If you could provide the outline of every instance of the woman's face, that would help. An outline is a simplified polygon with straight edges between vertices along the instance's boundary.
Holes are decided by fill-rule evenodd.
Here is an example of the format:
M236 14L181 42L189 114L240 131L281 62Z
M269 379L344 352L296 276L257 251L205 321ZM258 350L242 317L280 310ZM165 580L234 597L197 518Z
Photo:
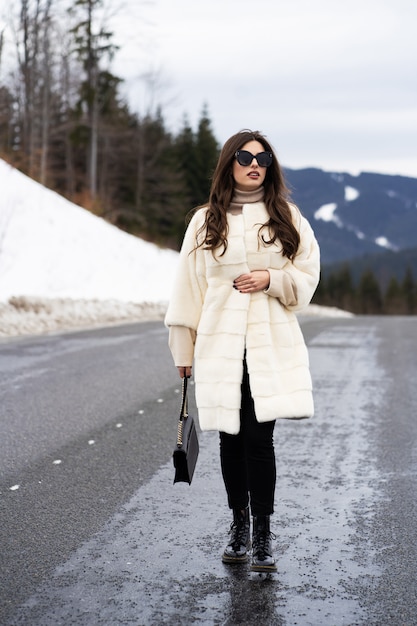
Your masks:
M265 179L267 168L259 166L257 161L254 157L248 166L241 166L235 158L233 163L232 172L236 189L243 191L251 191L255 190L261 186ZM264 146L259 142L255 140L251 140L242 146L241 150L249 151L253 156L265 151Z

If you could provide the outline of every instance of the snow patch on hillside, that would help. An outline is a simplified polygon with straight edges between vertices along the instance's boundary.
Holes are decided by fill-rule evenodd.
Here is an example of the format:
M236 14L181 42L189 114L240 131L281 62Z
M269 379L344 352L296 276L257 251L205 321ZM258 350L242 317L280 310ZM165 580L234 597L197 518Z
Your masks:
M339 217L334 214L337 209L337 203L329 203L321 206L314 214L314 218L317 220L321 220L327 222L332 222L341 229L343 224Z
M375 239L375 243L381 247L382 247L389 250L395 251L398 249L384 236L380 236Z
M346 201L350 202L355 200L360 196L360 192L356 188L349 186L345 186L344 190L345 200Z

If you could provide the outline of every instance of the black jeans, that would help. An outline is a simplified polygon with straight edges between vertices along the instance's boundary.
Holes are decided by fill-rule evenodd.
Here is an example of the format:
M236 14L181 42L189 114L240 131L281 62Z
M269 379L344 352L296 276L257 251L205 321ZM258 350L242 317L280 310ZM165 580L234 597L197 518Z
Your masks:
M250 503L252 515L271 515L274 510L274 499L276 479L276 468L273 436L275 421L260 423L256 420L253 400L251 394L246 361L244 361L244 370L241 388L240 432L235 436L220 431L220 453L222 474L226 489L229 507L233 509L244 509Z

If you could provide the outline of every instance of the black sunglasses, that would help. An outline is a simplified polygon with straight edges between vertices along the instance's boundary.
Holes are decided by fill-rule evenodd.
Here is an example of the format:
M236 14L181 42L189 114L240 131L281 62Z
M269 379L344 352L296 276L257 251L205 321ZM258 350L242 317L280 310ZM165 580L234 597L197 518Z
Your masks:
M262 167L268 167L272 164L273 156L271 152L264 151L254 155L250 152L246 150L238 150L235 154L236 159L241 166L250 166L254 158L256 159L259 166Z

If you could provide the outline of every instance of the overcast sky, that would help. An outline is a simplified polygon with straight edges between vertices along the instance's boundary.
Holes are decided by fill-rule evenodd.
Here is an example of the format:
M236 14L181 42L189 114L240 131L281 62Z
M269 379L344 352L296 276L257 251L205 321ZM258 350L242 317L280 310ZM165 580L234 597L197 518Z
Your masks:
M194 129L206 103L215 135L220 143L242 128L262 130L274 146L283 165L296 168L315 166L331 171L371 171L417 177L417 0L105 0L105 5L110 8L107 24L116 35L120 48L111 69L126 80L125 87L130 102L142 115L150 104L161 104L164 118L170 130L178 133L186 113ZM155 78L153 91L144 88L143 74L149 74ZM1 15L8 15L10 8L9 0L0 0Z
M186 113L194 128L200 116L203 104L207 103L215 134L220 143L242 128L258 129L265 133L274 146L282 163L290 167L316 166L333 171L370 171L417 176L417 0L350 0L346 2L331 0L159 0L148 2L132 1L123 13L125 19L120 42L122 47L114 67L127 77L131 101L145 106L138 75L152 69L158 76L155 100L163 103L163 116L174 131L178 130ZM119 32L119 16L114 22Z

